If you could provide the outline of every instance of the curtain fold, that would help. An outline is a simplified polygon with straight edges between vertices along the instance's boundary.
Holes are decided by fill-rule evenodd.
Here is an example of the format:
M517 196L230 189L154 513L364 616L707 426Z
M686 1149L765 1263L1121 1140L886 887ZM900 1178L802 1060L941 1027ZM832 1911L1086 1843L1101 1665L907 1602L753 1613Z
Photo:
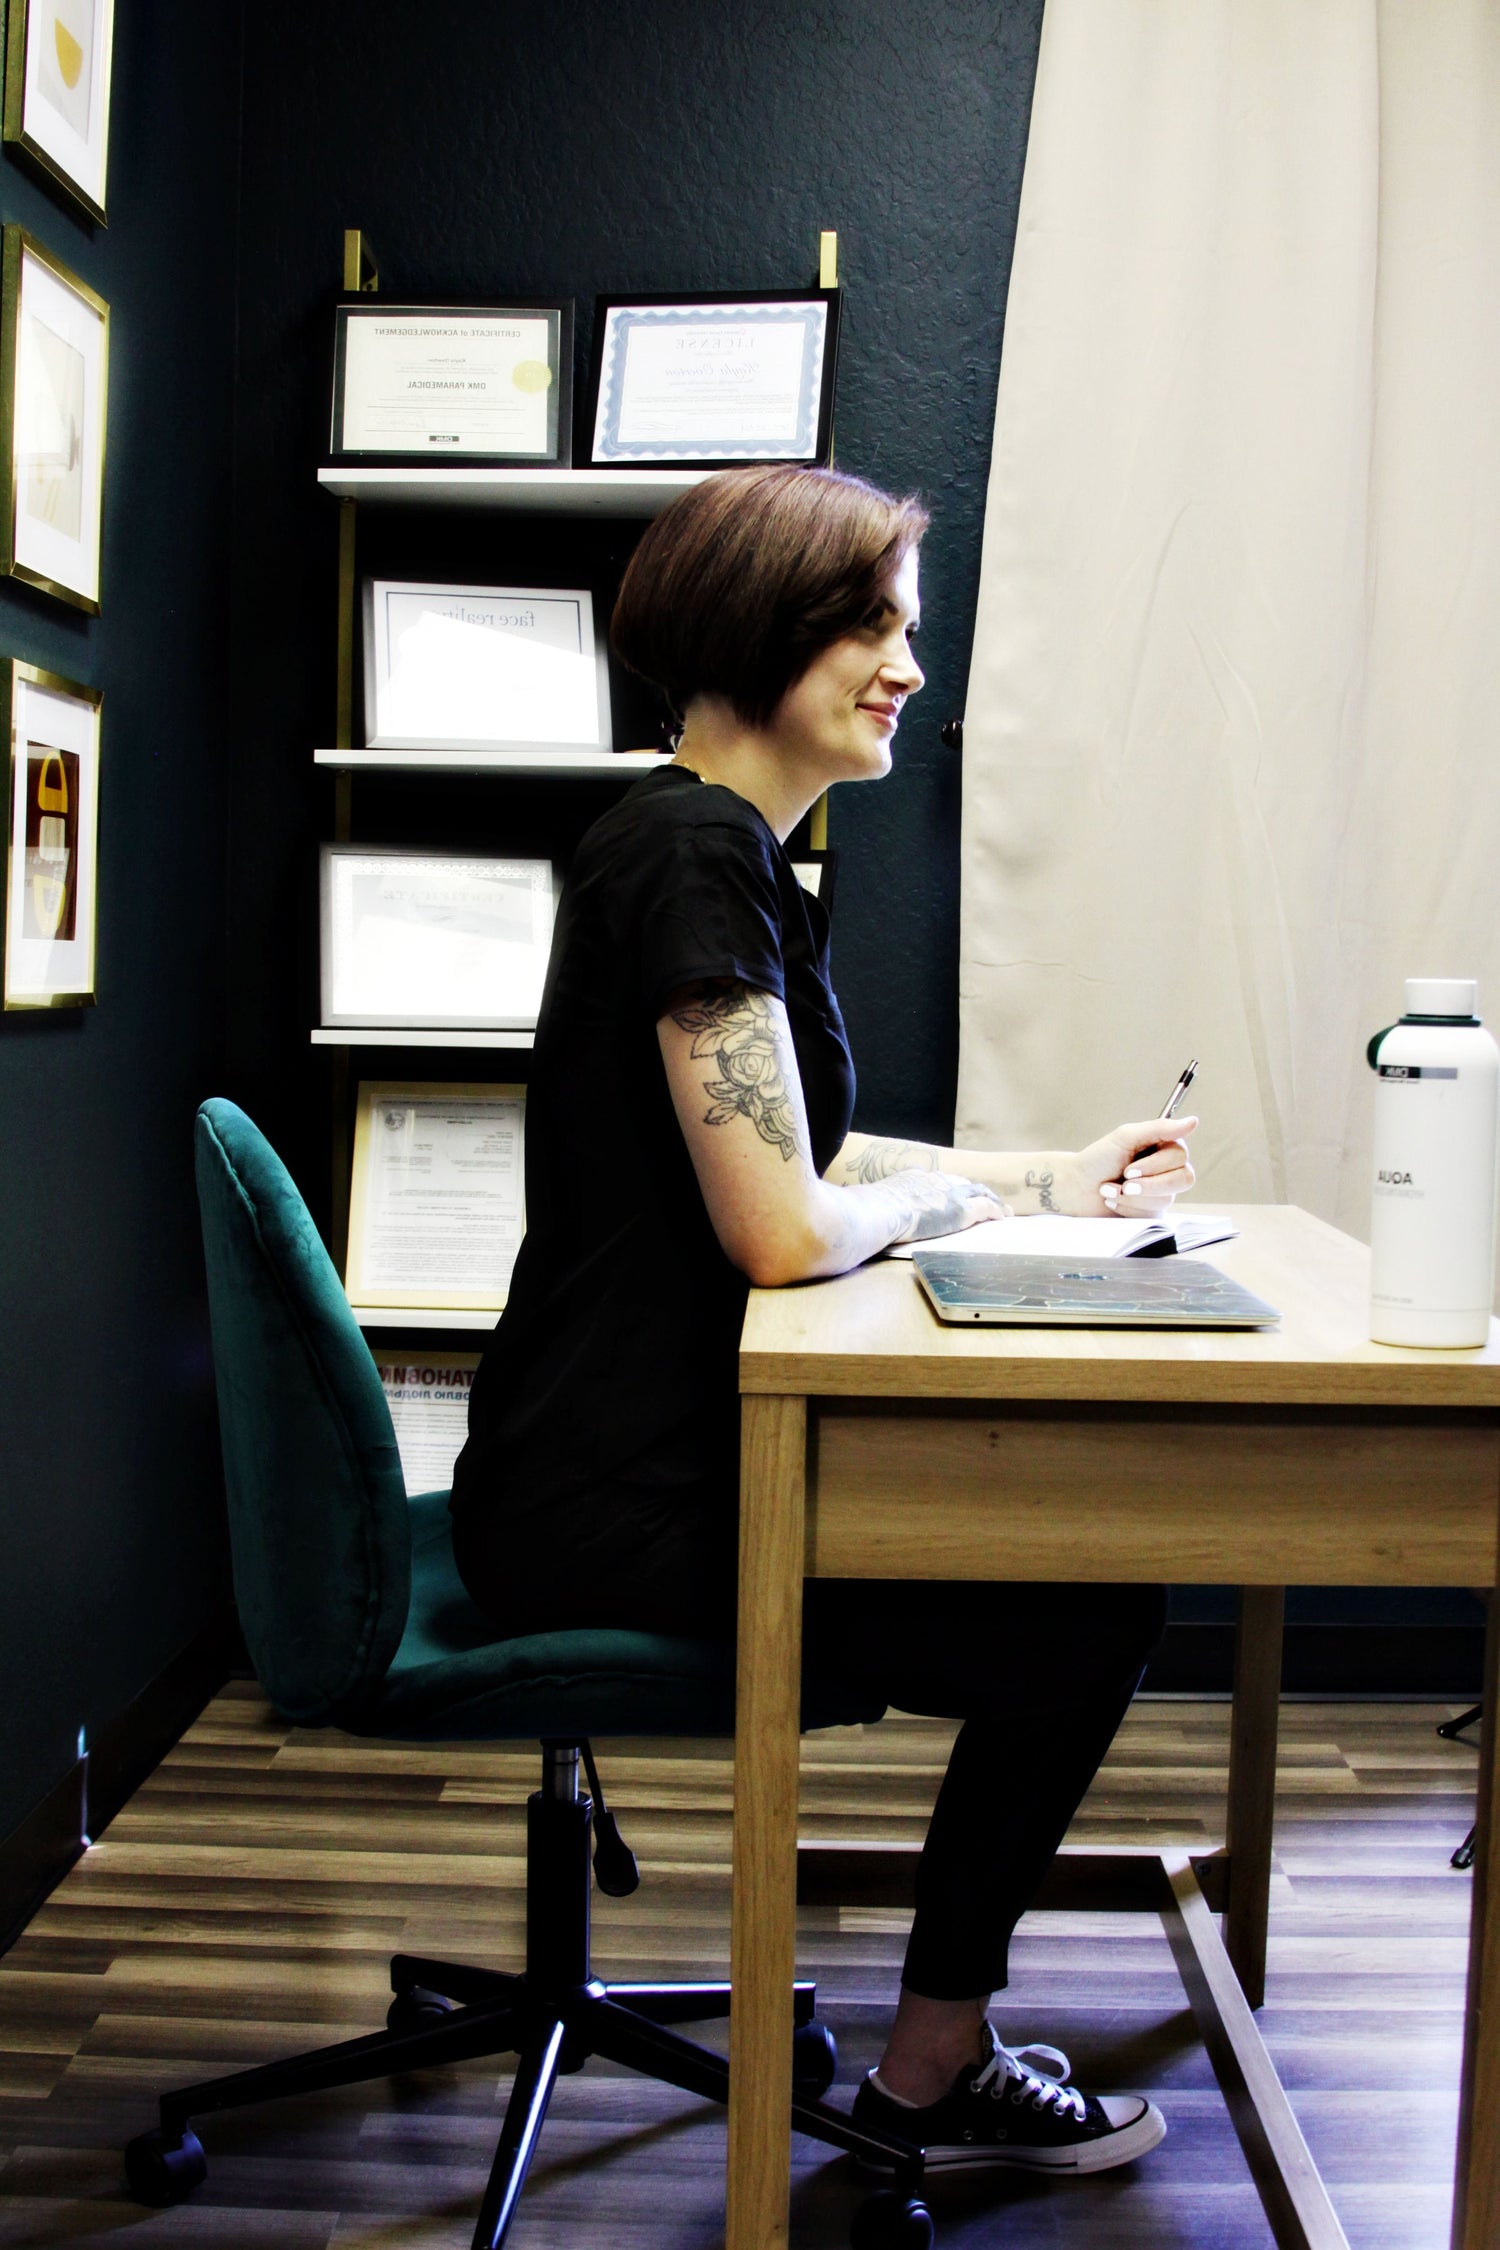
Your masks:
M1206 1198L1297 1201L1357 1233L1368 1232L1370 1099L1364 1040L1399 1011L1406 974L1474 974L1500 1022L1500 694L1500 6L1474 0L1048 0L1008 306L965 733L959 1143L1067 1146L1159 1105L1190 1052L1200 1056L1201 1180Z

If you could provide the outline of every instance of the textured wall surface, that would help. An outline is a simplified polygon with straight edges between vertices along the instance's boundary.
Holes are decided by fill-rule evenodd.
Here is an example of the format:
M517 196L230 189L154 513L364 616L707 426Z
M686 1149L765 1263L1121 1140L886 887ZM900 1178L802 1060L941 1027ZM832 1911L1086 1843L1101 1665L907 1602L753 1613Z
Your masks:
M958 770L938 727L962 707L1006 282L1025 147L1042 0L939 0L917 11L882 0L751 0L732 8L675 0L623 8L566 0L549 8L428 0L419 11L384 0L265 0L248 18L242 251L237 736L232 829L234 1082L280 1136L315 1196L327 1167L305 1039L313 997L310 874L316 838L331 832L331 790L310 772L309 751L332 724L335 510L312 482L326 440L329 309L346 224L366 228L380 257L383 295L574 295L586 344L595 292L803 285L814 278L820 228L837 228L846 293L836 448L841 464L928 497L936 517L925 555L922 655L930 687L903 722L890 779L834 796L830 837L842 852L834 965L860 1068L860 1123L943 1138L950 1132L956 1063ZM546 819L544 807L431 793L356 797L356 834L441 833L458 817L501 842ZM499 528L469 541L436 525L386 546L392 566L453 557L476 576L526 558ZM604 583L619 557L595 556Z
M218 1479L190 1154L191 1111L220 1067L223 1014L223 833L238 54L234 21L209 41L187 0L118 8L108 231L88 228L6 156L0 162L0 216L20 222L111 302L112 334L101 616L96 620L0 579L0 650L104 688L97 1008L0 1019L0 1442L5 1494L0 1580L0 1837L68 1771L80 1729L107 1722L187 1643L225 1591Z

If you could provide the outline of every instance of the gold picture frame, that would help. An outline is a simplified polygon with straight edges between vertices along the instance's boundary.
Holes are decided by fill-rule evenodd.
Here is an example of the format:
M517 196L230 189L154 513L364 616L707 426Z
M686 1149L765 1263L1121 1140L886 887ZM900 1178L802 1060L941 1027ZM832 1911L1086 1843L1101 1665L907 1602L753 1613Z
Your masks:
M526 1086L517 1084L360 1083L356 1109L345 1286L352 1307L361 1309L500 1313L506 1301L511 1268L525 1229L524 1148ZM477 1278L476 1244L493 1250L500 1279L490 1282ZM444 1253L451 1252L466 1269L467 1279L443 1276Z
M99 614L104 469L108 394L109 306L20 225L5 225L0 256L0 475L5 501L0 527L0 570L93 615Z
M105 226L114 0L10 0L6 30L3 138L90 220Z
M4 943L3 1004L5 1011L91 1006L96 1004L98 804L103 693L17 658L0 659L0 688L9 718L8 803L3 882Z

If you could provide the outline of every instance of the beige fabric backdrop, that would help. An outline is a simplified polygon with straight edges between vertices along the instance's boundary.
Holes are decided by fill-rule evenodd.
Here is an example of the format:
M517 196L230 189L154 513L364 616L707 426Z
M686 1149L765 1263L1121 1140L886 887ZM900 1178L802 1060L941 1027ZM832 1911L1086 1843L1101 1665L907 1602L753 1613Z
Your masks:
M1201 1056L1201 1199L1290 1199L1366 1234L1371 1089L1364 1040L1399 1012L1405 974L1477 974L1493 1021L1500 1008L1500 0L1048 0L1004 345L975 646L966 709L959 1143L1072 1146L1118 1119L1155 1110L1190 1052Z

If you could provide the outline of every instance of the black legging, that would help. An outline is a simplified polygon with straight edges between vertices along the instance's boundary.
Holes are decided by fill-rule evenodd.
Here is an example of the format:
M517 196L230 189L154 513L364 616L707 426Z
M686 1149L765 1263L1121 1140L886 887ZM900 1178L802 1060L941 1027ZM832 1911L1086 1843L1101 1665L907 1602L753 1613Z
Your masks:
M1164 1589L1145 1585L811 1580L804 1591L804 1670L827 1682L843 1682L907 1712L962 1721L921 1854L903 1984L932 1999L969 1999L1006 1985L1008 1945L1124 1715L1166 1618ZM507 1633L612 1626L733 1639L735 1513L720 1487L656 1488L622 1485L555 1504L533 1522L504 1511L465 1510L454 1527L458 1564L472 1597Z

